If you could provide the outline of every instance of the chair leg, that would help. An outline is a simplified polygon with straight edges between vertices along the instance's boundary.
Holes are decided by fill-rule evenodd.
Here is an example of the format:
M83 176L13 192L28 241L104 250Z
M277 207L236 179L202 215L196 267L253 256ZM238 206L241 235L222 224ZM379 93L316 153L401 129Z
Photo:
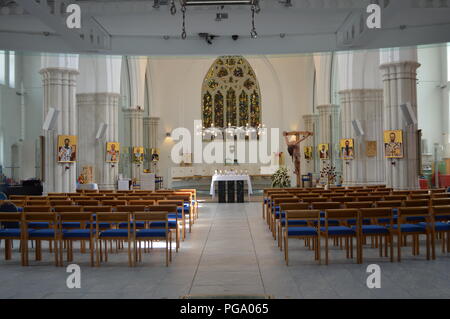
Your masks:
M10 260L12 255L12 240L8 239L6 239L4 240L5 244L5 260Z
M91 237L89 240L90 259L90 264L92 268L94 265L94 259L93 240Z
M96 258L96 266L98 267L100 264L101 248L101 242L100 244L100 248L99 245L99 241L96 237L95 242Z
M285 240L284 241L285 257L286 264L288 267L289 263L288 248L288 239L287 232L285 232L285 237L284 235Z
M401 254L402 238L402 234L399 232L397 236L397 251L398 249L397 254L398 254L397 258L398 262L401 262Z
M329 258L328 253L329 255L328 248L328 236L325 236L325 264L328 265Z

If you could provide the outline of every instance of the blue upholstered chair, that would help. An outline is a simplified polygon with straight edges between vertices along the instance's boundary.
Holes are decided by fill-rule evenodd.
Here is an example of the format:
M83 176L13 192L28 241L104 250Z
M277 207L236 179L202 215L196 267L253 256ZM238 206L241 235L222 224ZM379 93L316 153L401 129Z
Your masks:
M312 226L314 223L318 224L320 221L320 210L299 210L297 211L286 211L285 216L286 220L286 224L285 229L283 235L284 241L285 257L286 265L290 264L289 263L289 247L288 242L289 238L312 239L313 241L313 248L315 252L315 258L319 263L321 262L320 233L316 227ZM306 225L302 224L306 221Z
M444 206L431 206L432 230L432 240L431 244L432 250L432 258L434 259L436 258L435 247L435 242L437 238L437 235L439 235L441 239L441 247L442 253L450 253L450 205ZM423 225L425 224L421 223Z
M348 225L347 221L353 219L358 219L358 209L327 209L325 212L324 222L325 222L323 227L320 227L321 236L323 236L325 240L325 262L328 266L329 256L329 251L328 242L330 238L337 240L342 237L345 241L346 258L353 258L353 240L356 239L357 247L357 260L359 263L359 232ZM356 229L359 229L359 219L358 224ZM335 221L338 221L338 225L335 225Z
M277 222L278 245L282 250L283 240L283 231L286 224L286 220L285 215L287 211L296 210L305 210L309 209L309 203L293 202L295 203L281 203L280 206L280 212L277 213L281 215L278 217ZM306 225L306 221L298 220L290 220L291 226L304 226Z
M167 204L163 205L163 204L148 206L147 209L150 212L168 212L168 221L169 219L168 225L169 229L175 232L176 248L176 252L178 252L180 245L180 241L183 223L183 218L182 220L183 213L180 213L178 209L179 207L173 204L173 200ZM165 226L162 224L157 222L149 223L149 228L162 228Z
M23 213L17 212L0 212L0 223L3 227L0 227L0 240L5 240L5 260L10 260L12 257L12 240L22 240L21 222L23 218ZM22 253L21 261L23 266L23 255ZM9 227L5 227L6 224ZM23 252L23 250L20 251Z
M408 235L412 237L412 253L416 256L420 254L420 235L425 235L426 237L427 260L430 260L430 250L432 230L432 220L429 207L402 207L398 209L397 224L393 224L393 231L397 236L397 250L398 248L397 256L399 263L401 260L401 248ZM408 219L419 219L419 218L426 221L423 223L414 223L408 222Z
M394 257L392 229L394 220L393 213L391 208L359 208L359 226L360 242L359 247L360 251L359 258L360 258L359 262L363 263L363 256L364 242L367 237L374 238L379 240L379 253L381 258L383 255L383 244L382 240L384 239L384 255L388 257L388 246L391 263L394 259ZM389 221L382 224L376 222L379 220ZM355 225L351 227L356 231L358 226ZM368 223L365 221L367 220L371 221Z
M49 243L54 243L54 250L53 250L55 261L55 266L59 266L58 249L59 232L57 215L53 212L25 212L24 215L23 227L24 253L24 265L28 267L28 241L36 241L35 258L38 261L42 260L42 248L41 241L49 241ZM31 224L38 224L43 222L49 226L46 228L36 228L32 229L28 226Z
M59 262L60 266L63 266L63 242L66 242L67 252L67 261L69 262L73 261L73 241L87 242L89 243L90 257L90 262L91 266L94 266L94 236L95 234L93 228L93 214L89 212L66 212L58 212L59 222L59 256L60 260Z
M113 240L122 241L126 241L128 245L128 263L131 268L133 266L132 251L132 244L133 240L132 235L131 215L127 212L118 212L110 213L98 212L96 215L96 229L95 233L96 253L96 264L98 267L103 260L103 250L104 252L104 261L108 262L108 253L107 242ZM103 229L100 227L101 223L106 223L114 225L123 223L127 223L127 228L113 228Z
M151 241L161 241L165 242L166 260L166 266L168 266L172 259L172 231L169 226L169 218L167 212L135 212L133 215L134 254L136 263L138 261L142 261L142 256L141 243ZM152 227L144 229L140 229L136 227L136 223L144 223L150 225L158 224L158 227Z

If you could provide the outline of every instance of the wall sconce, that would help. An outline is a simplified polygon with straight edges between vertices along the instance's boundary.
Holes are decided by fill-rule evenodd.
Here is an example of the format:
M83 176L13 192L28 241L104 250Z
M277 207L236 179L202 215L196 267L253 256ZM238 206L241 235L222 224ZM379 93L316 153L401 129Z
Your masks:
M165 138L171 138L171 132L166 132L165 136L167 137Z

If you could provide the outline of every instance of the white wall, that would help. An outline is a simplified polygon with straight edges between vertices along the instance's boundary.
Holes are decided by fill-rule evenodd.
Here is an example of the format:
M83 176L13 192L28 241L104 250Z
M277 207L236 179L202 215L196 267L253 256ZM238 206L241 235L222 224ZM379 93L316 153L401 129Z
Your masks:
M150 58L150 64L152 87L149 93L152 116L159 116L161 119L158 138L160 142L160 157L159 172L167 182L169 168L175 166L172 162L170 155L171 149L175 142L164 135L178 127L185 127L194 133L194 120L201 120L201 87L206 73L216 57L202 57L194 58ZM292 172L293 167L285 146L281 131L302 129L301 124L303 115L312 113L312 95L314 66L312 56L304 56L290 57L246 57L253 68L259 81L261 93L262 121L269 128L280 128L280 148L286 155L286 161Z
M445 76L446 71L443 62L445 58L445 50L443 46L434 45L432 46L420 47L418 50L418 61L421 65L417 71L418 83L417 89L418 119L419 129L422 129L423 139L427 140L428 153L433 153L433 143L443 144L445 140L445 131L448 126L448 116L443 115L448 113L448 106L444 107L444 102L441 88L438 87L443 82L442 80Z

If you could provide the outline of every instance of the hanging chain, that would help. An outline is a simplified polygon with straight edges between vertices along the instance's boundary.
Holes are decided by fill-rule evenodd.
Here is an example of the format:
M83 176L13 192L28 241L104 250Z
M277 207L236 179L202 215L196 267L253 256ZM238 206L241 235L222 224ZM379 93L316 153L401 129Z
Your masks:
M186 22L185 24L186 16L186 7L184 4L181 8L182 14L183 15L182 20L183 18L182 27L182 32L181 37L184 41L187 37L186 28Z
M173 15L175 15L177 10L176 11L175 0L171 0L170 7L170 13Z
M252 24L251 37L255 39L258 35L256 31L255 22L255 17L256 7L254 4L251 6L252 16Z

